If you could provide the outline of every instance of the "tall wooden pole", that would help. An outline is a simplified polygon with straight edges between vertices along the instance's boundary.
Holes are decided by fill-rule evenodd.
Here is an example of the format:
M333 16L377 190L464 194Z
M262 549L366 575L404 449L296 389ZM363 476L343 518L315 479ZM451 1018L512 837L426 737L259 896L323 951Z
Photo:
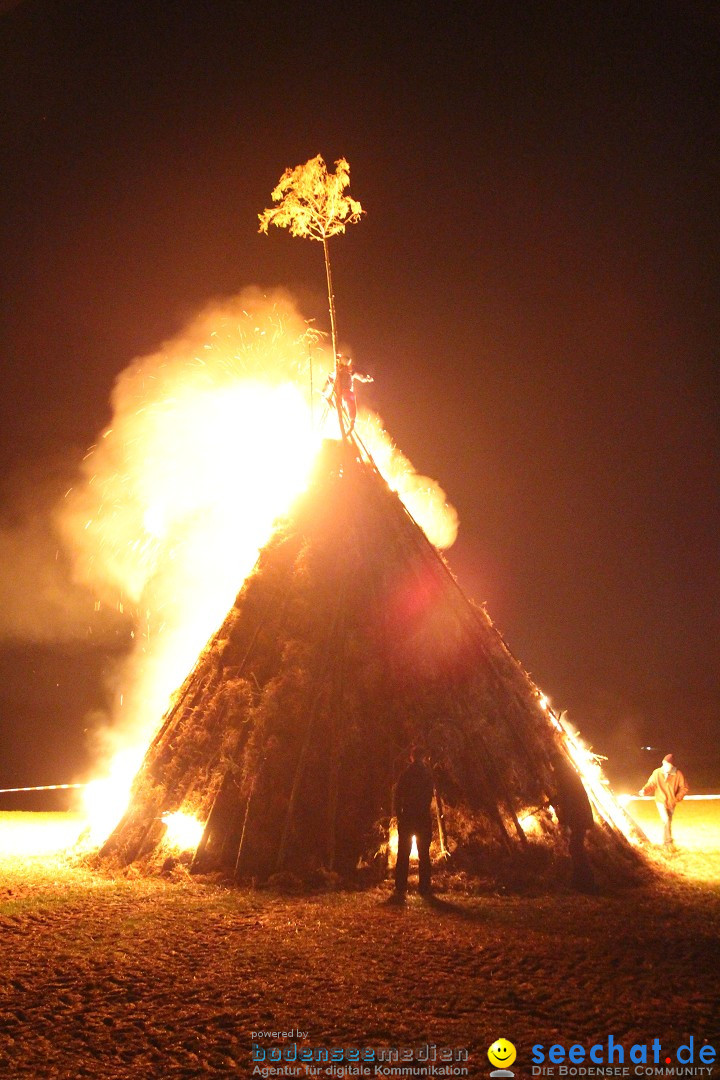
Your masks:
M334 393L335 400L341 436L344 440L346 436L342 412L342 399L337 390L338 364L337 337L333 288L328 245L327 239L324 235L322 239L326 273L333 353L335 386Z

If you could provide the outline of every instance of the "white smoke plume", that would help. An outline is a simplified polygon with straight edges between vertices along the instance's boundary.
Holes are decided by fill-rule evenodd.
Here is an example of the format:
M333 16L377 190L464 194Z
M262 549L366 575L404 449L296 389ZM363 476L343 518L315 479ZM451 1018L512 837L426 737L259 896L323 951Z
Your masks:
M52 519L53 508L68 484L69 468L50 461L16 473L4 483L0 511L0 640L16 642L102 642L120 630L115 612L98 604L91 590L72 580L69 558Z

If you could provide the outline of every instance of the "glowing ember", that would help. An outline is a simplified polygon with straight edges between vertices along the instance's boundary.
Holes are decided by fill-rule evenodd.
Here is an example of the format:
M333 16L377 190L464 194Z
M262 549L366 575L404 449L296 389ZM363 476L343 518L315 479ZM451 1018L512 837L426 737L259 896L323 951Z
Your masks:
M162 820L168 828L164 840L165 846L175 849L181 852L193 851L197 848L203 833L204 827L195 817L180 810L163 816Z

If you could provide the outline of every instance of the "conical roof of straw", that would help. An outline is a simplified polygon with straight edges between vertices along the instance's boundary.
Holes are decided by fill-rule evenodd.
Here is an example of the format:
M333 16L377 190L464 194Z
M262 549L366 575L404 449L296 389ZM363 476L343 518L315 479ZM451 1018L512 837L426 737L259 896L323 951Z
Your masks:
M281 869L303 873L322 867L349 874L359 865L382 864L390 819L392 787L412 742L422 742L431 753L439 777L448 844L458 865L470 865L479 854L525 849L528 844L520 818L532 811L546 843L562 843L547 807L554 790L551 757L558 744L557 723L543 707L536 687L509 651L485 612L465 598L444 562L371 463L350 443L327 443L308 491L262 552L227 617L176 696L135 780L131 807L102 850L126 863L150 852L163 836L162 814L179 809L195 814L206 826L193 868L265 878ZM602 823L605 845L628 851L626 838L609 822Z

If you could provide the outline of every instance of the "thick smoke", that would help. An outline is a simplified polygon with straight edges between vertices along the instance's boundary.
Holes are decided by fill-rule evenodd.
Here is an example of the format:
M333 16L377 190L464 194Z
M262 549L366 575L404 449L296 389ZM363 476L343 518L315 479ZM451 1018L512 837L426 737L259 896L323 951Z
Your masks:
M69 558L53 521L53 509L68 483L69 469L51 463L16 474L4 486L0 519L0 640L39 643L62 642L100 642L116 632L119 624L115 612L97 603L93 591L72 580Z

